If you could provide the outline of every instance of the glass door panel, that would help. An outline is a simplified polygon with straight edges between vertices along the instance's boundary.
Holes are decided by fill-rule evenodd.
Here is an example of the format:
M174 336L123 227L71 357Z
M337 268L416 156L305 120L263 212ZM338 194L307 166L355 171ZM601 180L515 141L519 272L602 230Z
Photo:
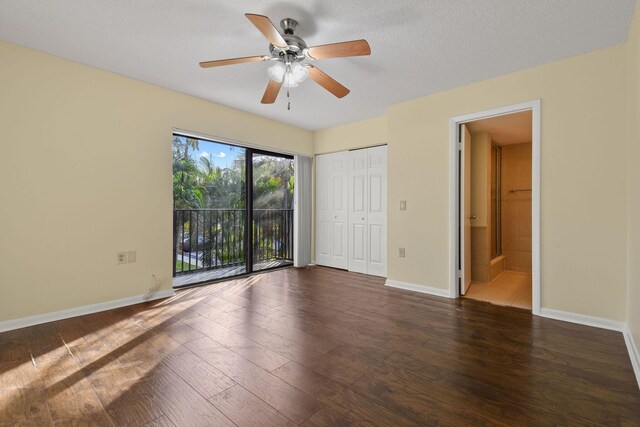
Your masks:
M252 230L253 243L252 248L253 258L252 271L259 271L293 264L293 206L294 184L294 162L293 157L254 150L252 156L252 215L253 219Z
M174 238L174 286L182 286L247 273L246 244L247 203L246 158L247 150L243 148L174 134L173 148Z

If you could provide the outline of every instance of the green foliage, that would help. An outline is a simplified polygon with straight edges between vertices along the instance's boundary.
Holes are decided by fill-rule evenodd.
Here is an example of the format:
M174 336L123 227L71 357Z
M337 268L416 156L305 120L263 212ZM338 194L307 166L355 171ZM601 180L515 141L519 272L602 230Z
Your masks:
M177 272L187 271L193 268L194 270L195 268L195 266L193 266L190 264L186 262L180 261L182 260L177 260L176 263L176 267L175 267Z
M175 209L195 209L204 208L227 209L244 209L246 205L245 164L244 155L238 155L229 167L221 168L210 157L201 157L196 159L193 153L199 149L201 141L174 135L173 146L173 183L174 205ZM253 160L254 168L253 196L255 209L291 209L293 205L294 184L293 161L264 155L255 155Z

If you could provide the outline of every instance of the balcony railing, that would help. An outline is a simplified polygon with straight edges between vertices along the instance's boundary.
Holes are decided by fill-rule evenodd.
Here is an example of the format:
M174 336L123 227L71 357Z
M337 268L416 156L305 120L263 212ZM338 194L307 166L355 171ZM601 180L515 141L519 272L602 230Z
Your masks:
M246 209L175 209L173 230L174 240L174 276L210 270L246 265L247 241L245 233L247 213ZM293 260L293 209L254 209L253 214L253 241L252 248L254 264L259 262L275 260Z

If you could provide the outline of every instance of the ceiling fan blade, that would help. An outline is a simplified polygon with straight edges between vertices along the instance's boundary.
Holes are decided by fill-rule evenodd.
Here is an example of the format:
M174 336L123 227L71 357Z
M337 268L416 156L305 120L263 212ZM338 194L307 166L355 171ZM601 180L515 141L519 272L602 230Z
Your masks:
M312 80L324 88L338 98L342 98L348 94L351 91L345 87L329 76L317 68L311 65L307 65L309 76Z
M266 60L270 58L269 56L252 56L248 57L244 57L234 58L219 60L200 62L199 65L203 68L208 68L229 65L252 62L261 62Z
M274 103L278 95L282 85L282 82L278 82L272 79L269 79L269 82L262 98L261 103L264 104L270 104Z
M271 21L268 17L262 15L252 14L245 14L245 15L269 41L273 45L280 48L287 48L288 44L287 43Z
M358 40L336 43L307 48L306 55L311 59L318 59L342 57L365 56L371 54L371 50L367 40L362 39Z

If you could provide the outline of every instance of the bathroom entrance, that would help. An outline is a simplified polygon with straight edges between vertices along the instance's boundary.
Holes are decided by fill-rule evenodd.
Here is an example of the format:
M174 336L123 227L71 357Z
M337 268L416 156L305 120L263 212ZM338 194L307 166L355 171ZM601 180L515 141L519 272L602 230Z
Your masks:
M539 281L534 291L534 278L540 280L534 270L535 258L534 242L539 242L539 227L534 227L534 214L540 203L534 203L534 196L540 196L534 187L539 175L534 179L534 110L530 108L455 123L459 139L456 170L460 173L457 177L457 264L456 279L458 287L458 295L495 304L533 310L535 298L539 305Z

